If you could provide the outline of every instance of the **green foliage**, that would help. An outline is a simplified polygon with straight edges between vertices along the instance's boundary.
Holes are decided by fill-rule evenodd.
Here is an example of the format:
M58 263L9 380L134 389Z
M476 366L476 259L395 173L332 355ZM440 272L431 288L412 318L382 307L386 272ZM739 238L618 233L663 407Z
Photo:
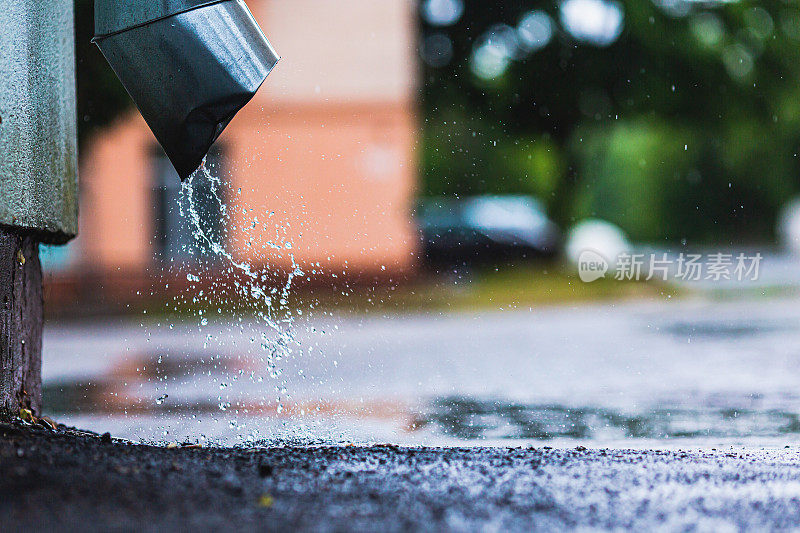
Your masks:
M579 218L598 217L627 228L631 237L637 240L655 240L671 233L669 224L677 209L665 201L674 190L684 188L684 184L696 178L692 168L697 156L688 150L688 140L692 138L692 131L682 131L664 124L646 120L631 122L618 122L606 128L596 127L582 135L583 142L576 142L571 151L575 155L582 172L581 186L575 192L575 213Z
M623 34L607 48L577 41L560 22L558 1L499 0L495 2L466 0L463 18L452 27L439 28L423 24L423 36L445 34L453 43L453 58L445 67L425 67L424 192L428 194L465 195L498 192L534 193L546 202L553 216L566 227L579 218L596 215L619 224L636 239L702 242L737 242L770 239L778 209L800 189L800 166L797 155L800 136L800 11L796 3L777 0L710 5L691 2L673 4L685 11L669 11L650 0L620 1L625 16ZM501 76L486 81L469 69L475 46L494 24L503 23L513 27L532 9L544 10L556 24L554 37L546 47L514 60Z

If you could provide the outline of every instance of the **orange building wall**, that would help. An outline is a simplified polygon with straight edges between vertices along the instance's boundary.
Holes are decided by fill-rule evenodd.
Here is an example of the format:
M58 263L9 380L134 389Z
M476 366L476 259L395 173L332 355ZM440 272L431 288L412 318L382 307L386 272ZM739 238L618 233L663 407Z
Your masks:
M303 103L384 102L407 103L415 100L417 85L417 59L416 0L263 0L247 2L282 59L255 100L265 105L276 103Z
M80 220L80 233L74 244L80 252L79 269L100 272L109 270L140 271L146 267L152 256L153 215L151 166L148 157L153 144L152 135L138 112L125 115L91 142L81 157L80 190L81 203Z
M413 156L414 124L410 110L401 107L363 106L313 106L278 109L264 115L242 117L242 123L224 136L233 187L242 189L240 204L255 211L245 216L237 209L234 224L237 228L248 227L253 214L275 212L271 222L285 229L287 238L293 245L294 258L301 263L318 262L337 269L346 266L358 270L375 271L384 267L393 271L409 269L412 262L412 252L416 249L417 235L410 218L414 191L415 165ZM254 243L257 250L264 242L256 239ZM242 233L232 240L243 241ZM241 248L238 253L248 255Z
M302 264L321 262L323 269L338 272L406 271L411 267L419 239L410 217L417 174L414 149L416 131L415 102L414 2L410 0L349 0L343 3L326 0L254 0L248 3L282 59L256 98L234 120L220 139L226 160L222 179L229 181L230 191L243 190L231 198L254 212L245 215L233 208L235 231L228 246L237 258L284 267L288 259L265 254L257 238L252 248L245 246L241 228L249 226L256 215L263 224L265 212L275 212L269 223L285 230L296 260ZM80 251L82 270L144 272L153 262L152 146L156 143L138 112L132 112L92 140L82 157L82 232L76 243ZM262 235L264 242L275 235Z

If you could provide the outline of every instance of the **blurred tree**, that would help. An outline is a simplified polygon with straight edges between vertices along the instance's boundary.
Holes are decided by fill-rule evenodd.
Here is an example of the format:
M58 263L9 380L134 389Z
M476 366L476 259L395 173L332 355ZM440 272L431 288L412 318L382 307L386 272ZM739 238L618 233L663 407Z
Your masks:
M579 217L598 216L622 225L635 239L704 242L738 242L770 238L777 209L800 189L800 100L797 95L800 78L800 8L782 0L711 4L680 0L496 0L423 0L420 53L424 62L424 194L453 196L508 192L534 193L547 202L553 216L566 227Z
M83 145L90 134L98 128L108 124L121 112L131 107L133 103L98 49L91 41L94 35L94 0L75 0L76 61L77 65L77 90L80 144Z

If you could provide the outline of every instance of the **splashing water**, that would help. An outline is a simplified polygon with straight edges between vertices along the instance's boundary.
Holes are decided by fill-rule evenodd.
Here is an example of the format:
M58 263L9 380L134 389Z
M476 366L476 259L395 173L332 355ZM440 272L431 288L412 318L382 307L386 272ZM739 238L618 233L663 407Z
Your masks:
M194 179L206 179L211 186L210 190L215 200L219 205L223 220L229 220L227 205L220 196L219 190L221 186L220 179L212 174L204 161L200 169L188 178L182 191L187 201L188 208L185 213L183 203L178 203L182 216L187 217L190 222L194 239L199 243L207 246L214 255L227 261L230 268L240 272L252 280L252 284L245 286L241 284L236 285L242 291L239 295L243 297L251 297L262 301L266 306L266 311L262 311L256 314L264 323L280 335L282 340L292 340L291 330L287 330L272 316L273 306L273 299L267 293L260 284L268 282L268 275L255 270L252 264L244 261L237 261L230 252L226 250L222 243L216 240L202 227L201 218L195 202L194 187ZM281 290L281 302L287 301L295 278L304 274L297 264L293 253L288 253L292 266L285 284ZM285 243L284 249L291 250L291 243ZM275 245L276 249L281 249L280 245ZM199 275L193 278L199 281ZM187 279L192 280L188 275Z
M224 185L204 161L200 169L187 179L180 192L178 205L181 216L191 232L194 248L184 250L196 258L186 276L192 295L189 301L185 295L177 297L178 302L200 305L217 303L216 314L226 319L220 321L224 328L239 328L243 335L249 334L251 347L264 372L227 369L231 375L220 378L218 402L220 411L235 414L239 411L230 386L245 375L255 384L263 384L269 376L275 383L274 402L265 397L262 406L275 406L277 413L281 413L289 393L282 377L280 362L286 357L299 355L301 349L295 330L295 315L289 307L289 298L295 279L307 274L297 265L291 243L276 225L266 223L259 225L258 218L252 216L252 209L242 209L240 214L253 219L244 227L238 223L250 256L267 263L269 257L287 260L291 265L284 281L279 281L275 271L257 267L251 260L238 258L225 247L232 230L237 229L232 210L224 199ZM221 226L219 235L209 229L198 196L198 187L208 194L219 214ZM253 243L252 231L260 232L255 237L261 237L269 231L275 231L276 235L263 245L260 253ZM201 308L197 311L200 330L209 329L210 323L206 314L214 313ZM210 332L206 337L205 348L216 340ZM206 293L202 282L210 283L211 294ZM206 259L198 257L197 250L205 250ZM241 428L243 424L234 420L231 427ZM187 265L182 263L175 266L185 271Z

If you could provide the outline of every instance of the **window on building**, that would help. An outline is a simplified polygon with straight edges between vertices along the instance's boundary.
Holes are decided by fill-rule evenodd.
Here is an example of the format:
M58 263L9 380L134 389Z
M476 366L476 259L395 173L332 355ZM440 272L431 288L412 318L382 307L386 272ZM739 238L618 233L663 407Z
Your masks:
M222 190L214 191L209 180L197 178L193 181L193 188L191 201L187 193L181 194L183 184L164 152L158 147L154 150L153 161L153 191L155 224L154 249L156 260L165 263L177 262L182 263L214 260L208 241L202 238L196 238L198 231L188 214L191 206L198 213L201 232L213 242L218 242L224 246L224 237L221 202L225 201ZM216 149L207 155L206 166L213 176L219 175L224 164L222 150Z

